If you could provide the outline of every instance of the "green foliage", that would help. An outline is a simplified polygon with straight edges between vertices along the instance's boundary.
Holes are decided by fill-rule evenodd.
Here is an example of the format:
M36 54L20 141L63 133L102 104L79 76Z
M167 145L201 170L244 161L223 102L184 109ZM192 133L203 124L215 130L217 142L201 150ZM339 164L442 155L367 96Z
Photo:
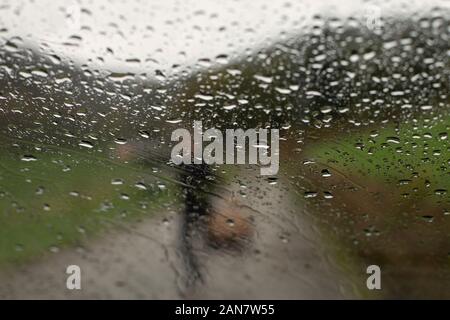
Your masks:
M84 238L125 219L136 218L154 214L162 209L162 203L166 206L176 203L176 188L173 183L161 180L151 174L151 168L140 167L130 164L115 163L105 158L95 158L84 152L74 151L33 150L33 157L25 157L16 150L2 146L0 156L0 264L21 261L37 256L53 248L80 243Z
M307 154L318 162L333 168L361 184L370 181L374 183L396 186L401 193L414 193L415 197L424 197L441 202L450 187L450 147L448 135L450 124L450 118L445 117L441 119L426 120L422 119L399 124L389 124L378 130L366 130L338 136L322 143L312 144L307 148Z

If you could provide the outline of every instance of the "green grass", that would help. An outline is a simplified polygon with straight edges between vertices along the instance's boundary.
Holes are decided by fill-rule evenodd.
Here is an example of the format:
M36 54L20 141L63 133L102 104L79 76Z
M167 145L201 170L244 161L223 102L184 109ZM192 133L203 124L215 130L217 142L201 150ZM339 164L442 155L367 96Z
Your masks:
M444 117L439 119L427 120L422 119L397 125L389 124L376 131L373 129L341 135L327 141L310 145L306 150L307 155L320 163L335 169L359 183L371 182L397 188L402 193L412 193L414 197L425 198L434 202L449 201L447 192L450 188L450 149L449 138L450 117Z
M360 297L370 297L389 296L389 291L378 292L368 292L365 287L365 267L372 263L381 264L387 274L384 279L387 284L396 282L395 271L400 270L406 266L414 266L419 274L432 268L435 275L430 281L439 282L441 278L448 277L449 263L446 246L450 221L443 215L450 210L450 144L449 140L450 116L441 116L430 119L424 118L407 121L397 124L389 123L369 128L349 130L324 136L304 148L304 157L316 162L315 170L319 172L309 176L308 183L313 190L331 188L335 196L332 202L319 199L310 199L309 206L317 218L324 238L323 242L335 256L336 262L344 272L354 278L355 290ZM320 178L320 171L326 167L336 177L331 184L326 182L328 178ZM366 236L364 229L374 225L381 232L380 236ZM434 217L436 222L431 224L425 217ZM359 191L354 193L353 186Z
M117 222L149 216L162 211L168 206L177 206L178 189L175 184L160 179L151 174L152 168L133 164L116 164L110 160L91 156L87 152L50 150L25 152L23 148L0 147L0 264L23 262L48 252L53 248L59 248L81 243L85 238L113 225ZM22 161L23 154L31 154L36 157L36 161ZM143 183L147 189L138 188L135 183ZM117 179L123 180L122 184L112 184ZM166 188L160 188L163 183Z

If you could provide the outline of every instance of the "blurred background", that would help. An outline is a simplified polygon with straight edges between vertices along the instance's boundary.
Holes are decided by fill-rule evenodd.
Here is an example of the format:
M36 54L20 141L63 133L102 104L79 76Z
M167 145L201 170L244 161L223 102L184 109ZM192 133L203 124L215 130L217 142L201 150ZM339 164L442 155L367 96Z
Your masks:
M450 294L450 147L449 143L450 17L449 1L228 1L103 1L0 1L0 298L189 299L448 298ZM177 127L192 130L193 121L203 121L204 128L280 128L280 171L275 177L260 176L258 166L209 165L177 166L170 162L171 134ZM66 267L78 264L82 275L82 290L66 289ZM368 290L366 283L369 265L380 266L382 290Z

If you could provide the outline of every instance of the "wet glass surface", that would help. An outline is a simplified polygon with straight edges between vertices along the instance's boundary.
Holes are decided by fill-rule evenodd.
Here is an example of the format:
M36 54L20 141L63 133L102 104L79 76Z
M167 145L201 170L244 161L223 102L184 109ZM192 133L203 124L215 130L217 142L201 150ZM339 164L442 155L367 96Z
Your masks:
M59 297L78 298L450 298L450 147L449 143L450 15L448 2L375 1L319 2L299 1L231 1L213 5L210 1L137 1L124 4L118 1L74 2L64 7L49 1L0 1L0 288L1 298ZM261 176L258 165L175 165L171 160L171 133L178 128L192 129L194 121L202 121L205 128L280 128L280 169L276 176ZM64 285L66 267L74 263L83 269L83 291L68 291ZM378 265L382 271L382 290L367 290L367 266Z

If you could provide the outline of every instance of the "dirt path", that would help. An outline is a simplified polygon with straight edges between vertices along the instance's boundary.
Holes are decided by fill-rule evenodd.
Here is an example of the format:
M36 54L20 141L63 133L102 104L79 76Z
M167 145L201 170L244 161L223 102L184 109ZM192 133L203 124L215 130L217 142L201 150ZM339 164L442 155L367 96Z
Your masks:
M83 249L66 249L28 265L4 271L0 275L0 299L33 298L105 299L109 298L122 299L132 298L143 299L200 298L214 299L231 298L235 299L246 298L284 299L297 298L342 298L341 279L335 266L330 263L313 230L299 210L291 207L293 203L282 198L287 196L279 186L270 186L266 197L263 201L249 193L241 210L252 216L253 234L244 248L236 251L212 247L199 240L194 246L191 253L199 263L199 270L202 279L188 286L189 272L185 262L186 253L181 237L182 213L159 214L142 222L119 227L91 240ZM66 290L66 267L72 264L80 265L82 274L82 290ZM218 202L226 200L218 198Z

